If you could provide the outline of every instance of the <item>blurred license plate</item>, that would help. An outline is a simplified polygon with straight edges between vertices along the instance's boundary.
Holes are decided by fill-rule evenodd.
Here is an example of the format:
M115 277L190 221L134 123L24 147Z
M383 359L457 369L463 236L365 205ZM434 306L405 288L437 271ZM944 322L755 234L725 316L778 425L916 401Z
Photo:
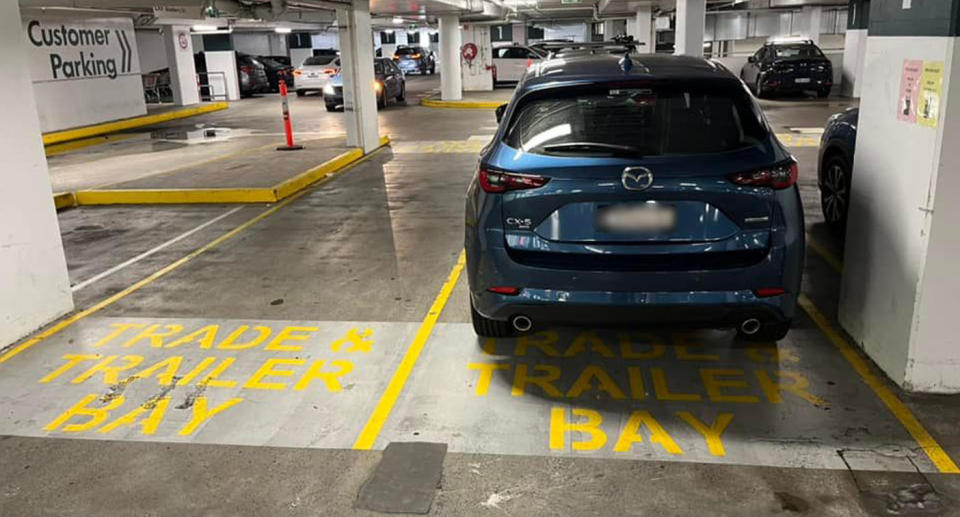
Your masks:
M319 74L317 73L308 73L308 77L311 78L315 78L319 76Z
M670 230L675 226L675 212L674 207L657 203L647 203L645 204L629 204L600 207L597 212L597 227L603 231L610 232L650 232Z
M797 83L803 84L812 82L810 78L796 78L795 81Z

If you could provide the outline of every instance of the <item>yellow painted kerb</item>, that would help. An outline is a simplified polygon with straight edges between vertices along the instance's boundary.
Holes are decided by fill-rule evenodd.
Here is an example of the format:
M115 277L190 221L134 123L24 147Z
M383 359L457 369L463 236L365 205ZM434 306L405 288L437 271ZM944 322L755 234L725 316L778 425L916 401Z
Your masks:
M469 109L494 109L507 102L493 101L446 101L428 98L422 98L420 104L427 107L440 108Z
M67 130L47 133L43 135L43 145L50 145L104 134L163 122L221 110L229 108L227 102L214 102L185 108L166 111L160 113L152 114Z
M80 205L149 204L216 204L239 203L270 203L283 200L334 173L362 159L365 154L359 149L351 149L331 159L292 178L274 186L262 188L167 189L100 189L77 191L75 204ZM390 144L389 136L382 136L379 142L381 147Z
M798 303L835 346L853 368L894 416L895 416L941 473L956 474L960 473L960 469L935 439L909 409L895 394L849 342L819 310L805 294L799 294Z
M390 414L439 317L456 284L460 274L465 266L465 252L462 250L457 261L439 292L384 392L354 444L354 449L365 450L372 448L382 428Z
M54 203L57 210L73 207L77 205L76 196L71 192L63 192L59 193L54 193Z

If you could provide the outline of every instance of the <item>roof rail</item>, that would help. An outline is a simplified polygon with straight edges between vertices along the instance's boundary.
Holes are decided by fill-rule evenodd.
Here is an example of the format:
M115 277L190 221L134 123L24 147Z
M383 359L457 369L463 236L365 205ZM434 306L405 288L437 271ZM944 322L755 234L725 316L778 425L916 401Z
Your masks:
M596 52L599 51L631 53L635 51L638 46L646 44L642 42L636 42L631 38L618 38L614 41L592 42L556 42L536 44L535 46L548 52L550 58L563 51L576 51L580 50Z

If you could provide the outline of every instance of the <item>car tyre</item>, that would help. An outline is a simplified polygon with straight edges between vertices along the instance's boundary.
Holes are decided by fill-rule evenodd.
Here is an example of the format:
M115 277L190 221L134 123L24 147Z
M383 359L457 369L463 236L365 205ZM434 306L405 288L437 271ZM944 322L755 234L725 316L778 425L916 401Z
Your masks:
M387 104L387 99L386 95L385 86L384 89L378 97L377 100L377 105L378 109L381 109L386 108Z
M336 110L336 106L335 105L327 104L325 106L327 112L333 112Z
M738 329L737 333L740 338L749 341L778 341L784 338L788 333L790 329L792 321L788 320L783 322L764 323L756 333L749 335L745 334Z
M826 98L828 97L830 93L830 88L825 88L827 89L822 89L817 91L817 97L820 98Z
M404 102L405 100L405 84L402 84L401 87L399 94L396 97L397 102Z
M296 94L298 97L302 97L305 96L306 92L303 90L296 90Z
M485 317L476 311L471 300L471 319L474 330L477 335L483 337L509 337L513 335L513 330L509 322L505 321L493 320Z
M759 76L758 76L755 83L754 88L754 92L757 98L765 98L766 94L762 87L762 83Z
M825 220L829 227L838 234L842 234L845 230L850 197L851 175L851 165L847 157L843 154L838 153L830 156L823 163L823 170L820 187L821 201L821 209Z

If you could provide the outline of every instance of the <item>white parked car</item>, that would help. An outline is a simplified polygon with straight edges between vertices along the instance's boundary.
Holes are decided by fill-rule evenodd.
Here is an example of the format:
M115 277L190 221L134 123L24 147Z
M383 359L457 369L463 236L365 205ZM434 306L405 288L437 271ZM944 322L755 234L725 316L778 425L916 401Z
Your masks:
M521 79L527 67L544 57L539 52L532 48L527 46L513 44L493 48L493 71L494 83L507 82L516 82Z
M298 96L302 96L311 91L317 92L321 92L328 82L330 77L340 72L340 58L334 54L307 57L298 69L294 70L294 88Z

